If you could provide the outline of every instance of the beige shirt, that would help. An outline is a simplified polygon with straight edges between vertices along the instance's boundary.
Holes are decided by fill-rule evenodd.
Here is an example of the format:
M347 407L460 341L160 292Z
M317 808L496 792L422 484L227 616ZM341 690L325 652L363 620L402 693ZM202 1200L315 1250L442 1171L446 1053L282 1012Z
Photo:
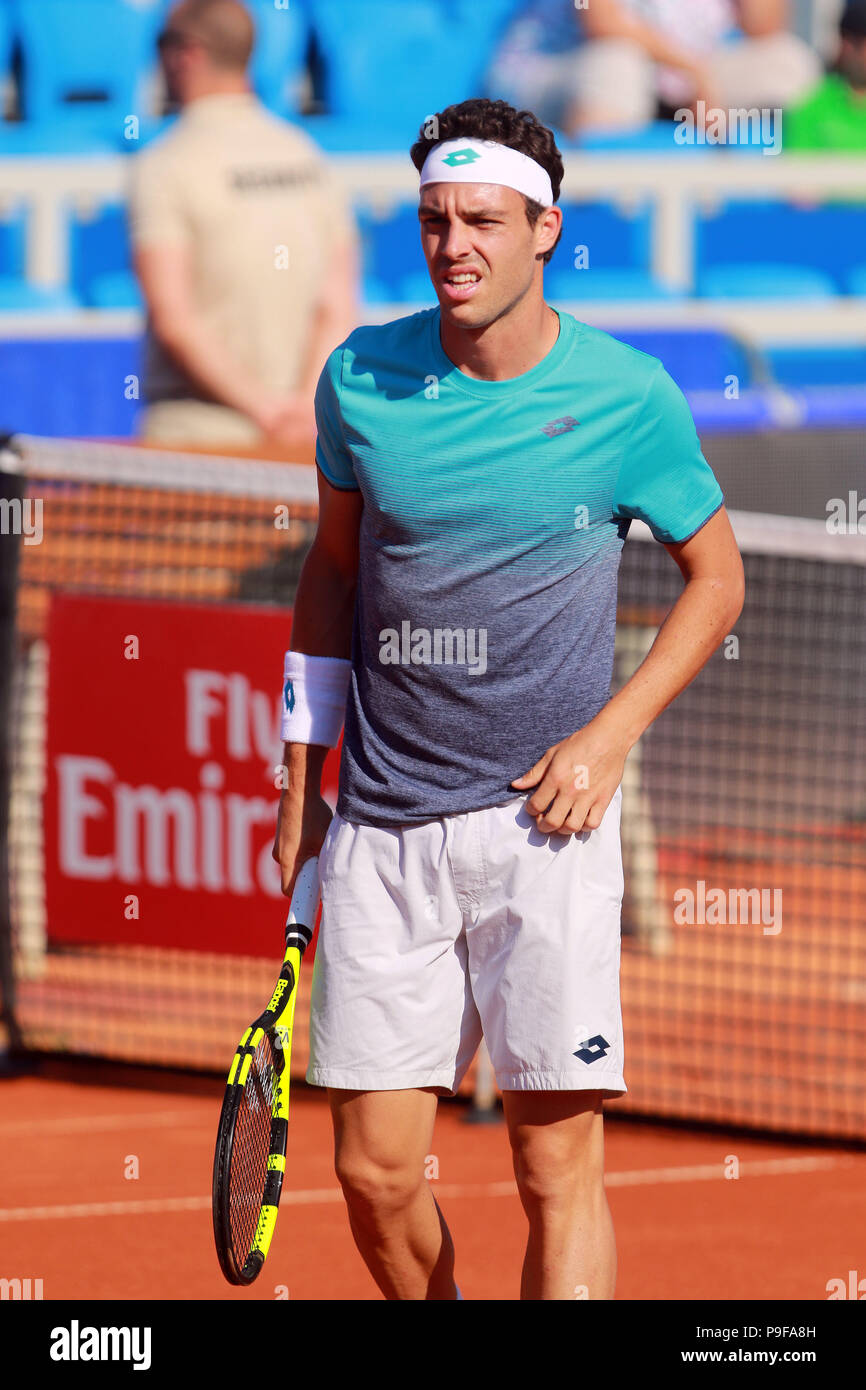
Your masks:
M270 114L252 94L208 96L191 103L168 134L138 156L134 163L130 201L131 237L136 248L179 242L190 251L194 301L208 329L267 390L290 392L300 378L315 306L325 281L331 252L354 231L348 204L315 144L302 131ZM151 402L207 399L148 331L144 394Z

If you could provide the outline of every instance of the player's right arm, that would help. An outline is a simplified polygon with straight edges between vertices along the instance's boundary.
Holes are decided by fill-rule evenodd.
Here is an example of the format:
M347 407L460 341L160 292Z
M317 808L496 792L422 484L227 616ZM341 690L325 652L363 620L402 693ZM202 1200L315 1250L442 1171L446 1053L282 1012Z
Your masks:
M350 660L358 566L360 521L363 507L362 494L356 489L333 488L319 469L319 519L315 540L304 562L295 602L291 649L308 656ZM316 743L284 743L284 765L287 770L287 783L281 794L273 856L281 867L283 893L290 896L298 870L308 858L319 854L333 813L321 793L321 780L328 747Z

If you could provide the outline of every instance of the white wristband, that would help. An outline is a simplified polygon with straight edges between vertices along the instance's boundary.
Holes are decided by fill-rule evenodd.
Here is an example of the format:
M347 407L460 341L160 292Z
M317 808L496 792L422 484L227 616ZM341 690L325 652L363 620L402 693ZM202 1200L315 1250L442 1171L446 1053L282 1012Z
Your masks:
M344 720L348 684L351 672L351 660L311 656L290 650L285 655L281 732L282 741L336 747Z

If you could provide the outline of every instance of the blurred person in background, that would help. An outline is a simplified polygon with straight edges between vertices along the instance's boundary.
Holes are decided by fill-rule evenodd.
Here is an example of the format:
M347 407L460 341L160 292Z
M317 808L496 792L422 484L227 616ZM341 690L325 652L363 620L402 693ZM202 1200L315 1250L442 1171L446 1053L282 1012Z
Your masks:
M784 149L789 150L866 151L866 0L849 0L840 20L838 54L834 71L826 75L802 104L786 115L784 122Z
M830 66L835 60L838 47L839 21L847 0L789 0L792 22L791 27L809 41L818 53L825 65Z
M324 360L356 322L356 235L350 211L314 143L303 132L271 114L250 90L247 69L254 43L253 19L240 0L182 0L170 13L158 43L169 96L182 110L175 127L135 160L130 210L135 266L147 306L148 328L143 435L148 439L176 445L254 446L264 440L280 445L314 437L314 391Z
M807 42L786 30L787 0L617 0L595 0L581 9L572 0L529 0L506 33L489 75L488 87L518 106L530 108L570 136L589 129L638 129L655 119L660 107L672 110L704 101L708 107L788 106L799 99L820 78L820 61Z

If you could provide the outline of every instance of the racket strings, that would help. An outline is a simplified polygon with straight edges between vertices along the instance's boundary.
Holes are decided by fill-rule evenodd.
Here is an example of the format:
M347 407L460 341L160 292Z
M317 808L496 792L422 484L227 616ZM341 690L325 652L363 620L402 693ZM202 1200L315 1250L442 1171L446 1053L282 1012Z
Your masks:
M279 1083L269 1036L265 1035L256 1050L239 1105L232 1148L229 1178L229 1216L231 1240L236 1259L242 1264L252 1248L262 1203L263 1181L270 1149L271 1122L274 1099Z

